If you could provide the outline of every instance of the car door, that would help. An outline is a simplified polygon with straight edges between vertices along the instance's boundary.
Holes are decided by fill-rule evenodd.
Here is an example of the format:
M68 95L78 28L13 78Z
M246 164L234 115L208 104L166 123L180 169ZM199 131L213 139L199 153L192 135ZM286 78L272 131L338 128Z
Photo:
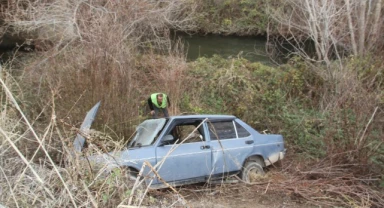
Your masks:
M206 136L204 132L204 126L201 119L197 119L193 120L189 119L181 119L177 120L174 120L164 135L164 138L173 138L173 142L163 144L160 142L156 149L156 157L158 163L162 161L164 162L157 170L162 179L170 183L175 182L195 182L204 181L211 171L211 151L210 147L206 141Z
M224 173L230 173L239 171L242 167L243 163L252 151L253 149L253 140L250 133L234 120L225 120L217 121L214 120L207 122L210 140L210 144L212 151L212 166L213 170L212 173L214 176L223 174Z

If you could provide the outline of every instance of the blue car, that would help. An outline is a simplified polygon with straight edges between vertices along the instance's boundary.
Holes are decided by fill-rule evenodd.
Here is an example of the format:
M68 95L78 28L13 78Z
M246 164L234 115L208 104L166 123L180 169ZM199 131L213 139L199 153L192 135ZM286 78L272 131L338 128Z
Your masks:
M245 182L252 183L256 176L265 174L263 168L283 159L285 155L284 141L282 135L261 134L237 117L229 115L180 115L167 118L151 119L146 120L137 126L135 135L126 148L121 151L89 156L88 160L93 164L102 165L108 172L114 168L124 168L133 180L139 176L152 188L161 188L171 185L176 186L193 183L206 182L236 174ZM81 128L83 130L89 129L100 103L90 110ZM79 134L74 143L75 150L81 151L86 139Z

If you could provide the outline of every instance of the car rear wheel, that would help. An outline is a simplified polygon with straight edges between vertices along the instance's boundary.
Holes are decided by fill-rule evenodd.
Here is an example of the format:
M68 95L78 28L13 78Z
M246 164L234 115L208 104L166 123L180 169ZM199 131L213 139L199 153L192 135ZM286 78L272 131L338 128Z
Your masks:
M247 183L252 183L258 181L258 179L264 175L265 174L263 169L261 165L257 162L253 161L248 161L244 166L241 174L242 180Z

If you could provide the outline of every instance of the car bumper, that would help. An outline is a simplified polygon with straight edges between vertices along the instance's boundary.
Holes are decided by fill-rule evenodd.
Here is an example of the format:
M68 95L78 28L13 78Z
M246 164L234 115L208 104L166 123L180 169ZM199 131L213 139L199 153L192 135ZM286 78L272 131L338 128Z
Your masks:
M286 149L283 150L283 151L276 153L270 156L264 161L266 166L268 166L274 163L283 159L284 159L286 153Z

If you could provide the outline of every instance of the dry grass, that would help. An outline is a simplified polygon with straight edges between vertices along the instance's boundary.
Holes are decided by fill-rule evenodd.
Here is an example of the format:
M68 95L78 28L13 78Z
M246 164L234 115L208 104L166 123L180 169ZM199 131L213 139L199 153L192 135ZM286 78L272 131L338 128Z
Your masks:
M311 165L313 167L304 166L300 167L301 164L288 163L282 171L271 175L268 185L257 186L262 190L275 191L281 191L290 195L293 200L297 200L319 206L334 207L334 206L355 207L382 207L384 204L384 195L379 187L373 188L380 180L380 175L368 172L366 167L360 164L332 164L332 159L328 158Z
M31 123L25 116L9 86L13 86L14 81L9 74L8 80L13 81L6 83L1 79L2 88L2 114L0 126L2 155L1 160L2 173L0 186L2 190L8 190L1 194L1 204L12 207L38 206L61 207L95 206L110 207L134 205L176 206L187 203L179 193L172 186L168 185L179 197L175 199L170 196L162 196L159 200L151 195L147 197L146 193L150 192L147 187L137 186L132 182L122 169L117 168L111 174L105 175L103 170L107 167L95 167L79 157L80 155L73 155L71 146L75 133L80 131L66 122L57 120L55 97L55 92L51 92L52 102L47 104L51 110L50 123ZM87 133L88 146L82 154L87 155L96 155L108 152L118 152L127 144L124 140L115 141L106 133L93 130ZM161 163L154 167L147 164L160 180L161 178L155 170ZM72 128L72 132L68 131L68 125Z
M78 157L73 157L71 143L75 134L68 134L69 138L63 136L61 128L56 121L55 115L52 115L52 122L44 129L38 132L33 126L27 125L28 119L18 120L9 114L5 114L4 111L11 112L19 107L16 103L4 103L7 104L13 104L3 110L0 129L1 137L1 182L1 204L11 207L27 207L31 206L46 207L79 207L83 206L104 207L115 207L118 205L127 205L128 197L135 197L131 203L138 203L146 205L175 203L171 201L166 202L150 197L144 197L142 188L134 193L132 191L133 184L121 169L116 169L112 174L106 175L102 173L104 166L99 169L93 169L82 159ZM100 154L104 153L105 149L96 145L89 139L89 144L85 154ZM35 153L31 156L27 158L22 148L27 140L34 140L38 142L28 148ZM115 152L125 144L118 144L103 136L99 136L100 133L93 132L90 136L113 143ZM53 161L52 154L58 151L61 157L61 161ZM61 141L61 145L56 144L53 146L48 141L51 139ZM33 131L37 134L31 137L22 134L28 131ZM7 89L6 85L2 82L2 89ZM12 100L12 94L7 94ZM36 154L42 150L42 154Z
M58 121L55 112L55 102L49 104L52 109L51 120L46 126L33 125L24 114L8 86L12 86L11 82L6 83L0 78L2 93L2 105L0 121L1 156L0 163L1 171L0 181L1 193L0 204L11 207L27 207L31 206L44 207L79 207L83 206L104 207L115 207L119 205L127 205L128 197L134 197L133 203L139 203L144 205L178 203L168 199L164 201L149 197L144 197L144 190L140 189L133 194L132 190L133 184L121 169L117 169L111 174L107 175L103 174L104 166L94 170L82 159L72 154L72 144L75 132L67 132ZM126 144L115 142L109 137L103 133L92 131L88 136L89 144L85 154L101 154L109 150L118 151Z
M193 204L199 204L199 207L212 207L213 205L225 207L231 207L235 206L244 207L252 206L256 203L263 207L370 207L382 207L384 204L384 195L381 188L372 188L380 179L379 175L365 173L366 167L357 164L339 165L330 165L327 159L316 164L303 164L296 161L285 164L278 168L270 168L265 177L259 182L254 184L232 183L225 183L217 185L193 185L185 187L179 191ZM356 170L351 173L351 167ZM202 204L199 202L206 202ZM312 167L307 166L312 165Z

